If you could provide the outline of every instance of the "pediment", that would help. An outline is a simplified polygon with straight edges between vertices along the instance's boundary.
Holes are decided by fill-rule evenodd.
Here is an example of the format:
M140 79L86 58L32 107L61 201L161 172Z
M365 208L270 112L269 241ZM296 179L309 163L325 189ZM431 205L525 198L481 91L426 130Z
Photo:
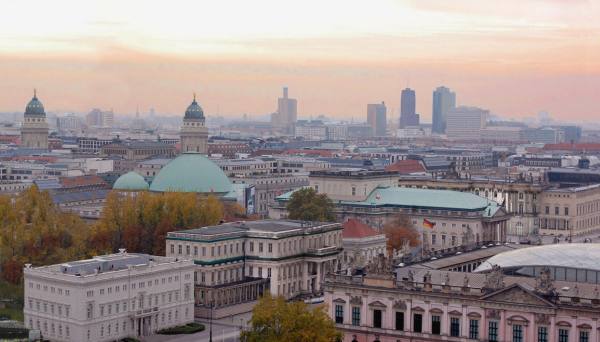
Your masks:
M386 306L385 304L381 302L376 300L377 301L374 301L368 304L371 307L376 307L385 308Z
M551 307L555 306L553 304L542 297L538 295L534 292L527 289L517 284L508 287L491 293L484 296L481 298L491 301L512 303L513 304L521 304L541 306Z
M344 304L347 302L343 299L341 298L337 298L332 301L335 303Z

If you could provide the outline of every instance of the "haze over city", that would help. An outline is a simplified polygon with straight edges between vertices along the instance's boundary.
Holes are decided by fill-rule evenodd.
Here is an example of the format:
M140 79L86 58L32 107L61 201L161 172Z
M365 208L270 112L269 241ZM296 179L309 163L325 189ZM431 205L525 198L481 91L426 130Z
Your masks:
M134 113L136 107L155 108L158 113L181 115L193 92L197 92L205 113L238 117L242 114L265 115L275 111L274 98L280 96L281 86L288 86L292 97L298 99L298 117L308 117L323 114L339 119L363 118L367 103L385 101L390 111L388 117L397 120L401 90L408 86L416 90L418 112L424 122L431 122L431 92L442 84L457 92L457 104L477 105L503 117L521 119L545 110L558 120L585 122L598 118L597 100L600 90L600 3L593 1L565 1L549 0L486 2L464 0L450 1L304 1L283 3L276 1L223 1L215 3L180 1L15 1L4 4L0 17L0 112L21 112L34 87L44 99L46 110L58 112L71 111L84 113L95 107L114 108L115 113Z

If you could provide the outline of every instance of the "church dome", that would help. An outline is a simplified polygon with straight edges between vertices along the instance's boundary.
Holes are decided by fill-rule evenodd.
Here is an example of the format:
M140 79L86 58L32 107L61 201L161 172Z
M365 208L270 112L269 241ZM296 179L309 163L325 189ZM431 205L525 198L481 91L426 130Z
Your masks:
M232 188L230 181L220 167L209 159L198 153L190 152L182 154L170 162L161 169L152 182L150 186L150 191L163 192L171 191L176 192L186 192L207 193L224 194L229 192Z
M190 104L186 110L184 118L187 119L200 119L204 120L204 115L203 110L196 100L195 93L194 95L193 102Z
M35 90L34 91L34 95L33 97L27 105L25 111L24 115L31 116L45 116L45 111L43 105L39 99L37 98Z
M135 172L132 171L127 173L120 176L115 182L113 186L113 190L135 191L139 191L148 190L149 186L142 176Z

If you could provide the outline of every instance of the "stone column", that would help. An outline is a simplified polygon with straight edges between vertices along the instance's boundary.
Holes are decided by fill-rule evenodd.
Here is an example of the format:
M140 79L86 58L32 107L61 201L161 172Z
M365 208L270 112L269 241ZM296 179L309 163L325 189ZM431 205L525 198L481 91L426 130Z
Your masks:
M315 289L313 289L313 292L316 292L320 290L321 286L321 263L317 263L315 264L316 268L316 274Z

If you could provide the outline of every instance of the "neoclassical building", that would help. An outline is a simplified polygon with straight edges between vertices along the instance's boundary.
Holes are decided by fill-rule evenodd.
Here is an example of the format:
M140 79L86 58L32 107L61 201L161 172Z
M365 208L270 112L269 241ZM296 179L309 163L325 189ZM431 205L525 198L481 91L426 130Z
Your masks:
M48 149L48 134L49 130L46 118L46 114L43 105L37 97L36 91L34 89L34 96L27 105L24 114L24 118L21 130L21 146L27 148L44 149Z
M387 268L376 266L370 268L371 274L360 276L332 275L326 278L325 289L325 301L328 306L329 314L344 335L344 341L371 342L445 341L532 342L600 342L600 293L597 284L552 280L551 271L544 268L538 270L537 277L507 276L497 267L487 274L452 272L414 267L398 268L394 277Z
M289 299L299 296L321 293L325 274L335 271L337 266L338 256L342 249L342 226L338 223L311 222L287 220L260 220L258 221L234 222L218 225L180 231L168 232L166 239L166 255L170 257L193 259L196 266L195 275L195 288L196 316L220 318L239 313L251 311L258 298L269 289L272 295L279 295Z
M208 154L208 129L205 125L205 119L203 110L199 104L197 103L195 93L193 100L186 110L180 134L181 151L182 153L189 152L196 152L204 154Z
M143 339L162 329L189 323L194 321L193 264L190 260L133 253L127 253L123 248L119 253L47 266L33 267L28 263L24 269L24 322L27 328L39 330L47 340L59 342L71 341L75 342L86 341L94 342L115 341L130 337Z

